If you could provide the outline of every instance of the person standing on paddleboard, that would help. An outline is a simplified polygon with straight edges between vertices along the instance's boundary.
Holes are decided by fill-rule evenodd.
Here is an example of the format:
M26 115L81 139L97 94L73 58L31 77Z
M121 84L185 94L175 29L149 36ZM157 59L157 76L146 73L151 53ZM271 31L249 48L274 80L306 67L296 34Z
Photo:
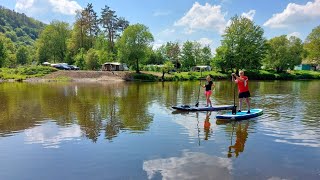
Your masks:
M211 75L208 75L206 78L206 84L204 85L199 84L204 88L205 88L206 103L206 107L208 107L210 104L210 107L212 107L212 103L210 99L210 97L212 93L212 89L214 89L214 84L213 84Z
M244 97L246 100L248 110L247 112L249 115L250 111L250 101L249 99L250 95L248 81L248 77L246 76L244 76L244 71L239 71L239 76L238 76L234 73L232 73L233 80L237 83L238 87L239 96L239 111L237 112L241 112L242 106L242 101Z

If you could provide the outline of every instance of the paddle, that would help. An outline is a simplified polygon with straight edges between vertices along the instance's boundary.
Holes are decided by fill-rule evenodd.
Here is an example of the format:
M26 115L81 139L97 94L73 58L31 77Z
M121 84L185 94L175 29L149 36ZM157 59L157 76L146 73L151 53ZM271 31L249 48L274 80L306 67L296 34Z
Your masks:
M234 82L234 93L233 91L234 99L234 105L232 109L232 114L236 114L236 110L235 99L236 88L236 84ZM231 77L232 75L231 80L231 84L232 82L234 77L233 76L232 74Z
M199 80L200 78L200 81L198 93L197 103L195 105L197 108L199 105L199 100L200 92L201 82L202 72L200 67L200 72L201 74Z

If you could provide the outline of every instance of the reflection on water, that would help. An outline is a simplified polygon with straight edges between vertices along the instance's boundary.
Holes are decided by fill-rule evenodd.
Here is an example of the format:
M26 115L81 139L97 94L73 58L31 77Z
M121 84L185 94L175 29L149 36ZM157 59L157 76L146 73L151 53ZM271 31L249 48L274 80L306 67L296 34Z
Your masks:
M215 117L219 112L181 112L172 110L171 106L181 104L196 104L198 92L198 82L134 83L84 83L45 83L41 84L21 83L0 83L0 175L1 179L66 179L208 179L319 179L320 175L319 163L320 159L320 112L320 81L281 81L253 82L249 85L252 92L251 104L253 108L264 108L264 114L251 120L222 124L217 123ZM217 82L211 101L216 105L233 104L233 90L231 82ZM200 105L205 105L205 98L201 92Z
M33 127L35 128L27 129L25 132L25 143L28 144L38 143L43 144L44 147L49 148L59 148L59 144L63 141L74 140L79 140L82 135L82 133L79 125L74 124L69 126L70 127L57 127L56 123L50 121L40 126Z
M160 176L163 179L222 179L220 180L227 179L231 179L232 161L229 159L213 156L204 153L192 152L183 152L181 157L173 157L165 159L156 159L150 160L143 162L143 168L147 173L148 179L152 179L156 176Z
M249 126L249 122L248 121L244 124L242 124L242 122L233 123L233 126L231 138L231 144L229 147L228 156L229 158L233 156L234 153L236 158L237 157L238 157L240 152L243 152L244 150L245 144L248 137L248 133L247 131ZM236 130L236 139L234 145L233 142L233 135L235 127L236 126L237 126L235 132ZM244 120L243 122L245 122ZM232 151L233 150L235 151Z

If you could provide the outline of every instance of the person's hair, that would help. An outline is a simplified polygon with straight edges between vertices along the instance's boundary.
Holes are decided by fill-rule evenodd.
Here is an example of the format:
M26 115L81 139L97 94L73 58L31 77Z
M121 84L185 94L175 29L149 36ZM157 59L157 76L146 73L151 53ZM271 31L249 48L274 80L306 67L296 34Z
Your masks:
M239 74L244 74L244 72L245 71L241 70L240 69Z

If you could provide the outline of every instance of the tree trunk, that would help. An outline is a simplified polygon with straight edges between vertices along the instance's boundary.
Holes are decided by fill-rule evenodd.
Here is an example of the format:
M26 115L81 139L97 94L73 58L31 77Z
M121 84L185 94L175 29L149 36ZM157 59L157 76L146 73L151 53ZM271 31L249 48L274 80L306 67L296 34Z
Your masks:
M139 68L138 58L137 60L136 58L136 73L140 73Z
M165 71L162 71L162 81L164 81L164 79Z

